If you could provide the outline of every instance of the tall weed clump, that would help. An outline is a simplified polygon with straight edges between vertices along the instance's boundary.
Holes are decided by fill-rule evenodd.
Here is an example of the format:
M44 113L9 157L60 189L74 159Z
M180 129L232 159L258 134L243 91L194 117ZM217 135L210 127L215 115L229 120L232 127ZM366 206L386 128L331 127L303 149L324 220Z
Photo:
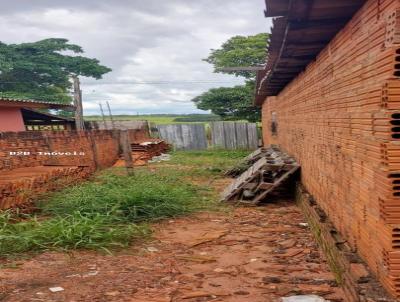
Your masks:
M0 214L0 256L4 256L31 251L85 249L98 249L107 251L111 248L128 246L134 239L149 235L150 230L146 222L190 213L201 206L196 200L199 188L183 180L179 173L172 172L160 174L146 170L140 170L133 176L118 175L117 171L104 172L93 181L72 187L55 194L49 199L40 204L41 212L38 216L26 215L17 219L11 212L4 212Z

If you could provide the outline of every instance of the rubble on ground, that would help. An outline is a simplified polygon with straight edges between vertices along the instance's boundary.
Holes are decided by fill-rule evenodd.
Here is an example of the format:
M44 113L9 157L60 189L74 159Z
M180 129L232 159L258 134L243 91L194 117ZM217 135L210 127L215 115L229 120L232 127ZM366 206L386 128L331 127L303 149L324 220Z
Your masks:
M47 253L26 261L21 261L17 267L0 270L0 298L5 302L32 301L39 298L45 301L54 300L56 296L59 301L104 301L183 302L212 301L241 302L245 301L258 302L279 301L283 298L305 295L315 295L329 301L344 301L342 291L336 283L334 274L330 270L309 229L301 226L305 218L293 202L281 202L260 208L237 208L230 212L201 213L188 217L161 222L155 226L155 240L133 245L130 249L118 252L111 256L93 252L76 251L69 255L58 253ZM53 294L47 289L55 284L65 290ZM99 272L84 278L88 271ZM82 277L67 277L75 274Z

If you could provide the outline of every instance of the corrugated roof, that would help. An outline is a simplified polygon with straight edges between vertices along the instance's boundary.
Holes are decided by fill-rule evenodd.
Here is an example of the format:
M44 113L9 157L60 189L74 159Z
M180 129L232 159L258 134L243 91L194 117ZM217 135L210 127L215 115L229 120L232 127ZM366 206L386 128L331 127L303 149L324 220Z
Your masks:
M265 70L258 73L257 82L256 104L261 105L267 96L275 96L304 69L345 25L367 0L266 0L266 9L265 13L266 17L278 17L273 20L273 26L271 32L271 37Z
M64 117L48 113L41 112L33 109L22 108L21 110L24 120L26 121L30 119L48 119L56 121L62 121L71 122L75 122L75 119L73 118Z
M67 104L62 104L54 102L50 102L37 100L27 99L20 99L14 98L0 97L0 106L5 103L14 105L14 104L19 107L25 107L45 108L56 109L69 108L73 108L74 106Z

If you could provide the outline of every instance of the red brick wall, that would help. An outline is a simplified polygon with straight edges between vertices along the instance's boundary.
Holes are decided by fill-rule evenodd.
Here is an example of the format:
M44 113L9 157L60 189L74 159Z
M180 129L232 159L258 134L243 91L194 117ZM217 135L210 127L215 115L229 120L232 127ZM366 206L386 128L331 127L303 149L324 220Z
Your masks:
M399 2L395 0L368 0L365 5L309 66L277 96L268 98L263 106L263 118L264 140L266 144L278 144L299 161L302 167L302 182L329 216L337 228L348 241L352 248L359 253L390 292L400 297L400 221L400 171L400 148L400 65L400 44L396 44L399 32ZM272 135L270 128L272 113L276 114L278 129L277 135Z
M0 171L24 167L32 167L42 165L57 165L80 166L94 166L96 160L100 168L111 166L118 159L119 135L118 131L97 130L99 131L86 131L82 132L68 131L61 132L57 131L53 132L35 132L37 131L12 133L0 133ZM39 154L39 152L76 152L83 155L48 156ZM11 155L11 152L30 152L30 155Z
M59 132L16 132L0 133L0 210L12 207L21 207L35 200L39 194L44 193L62 188L72 183L78 182L91 175L95 170L112 166L118 160L120 153L119 146L120 132L116 130L98 130L78 132L69 131ZM147 132L140 130L128 130L131 143L146 140ZM39 152L64 152L77 153L77 155L40 155ZM30 152L30 155L13 155L9 152Z
M149 130L147 128L145 129L133 129L129 130L129 138L131 142L142 142L148 140L150 136L149 134Z

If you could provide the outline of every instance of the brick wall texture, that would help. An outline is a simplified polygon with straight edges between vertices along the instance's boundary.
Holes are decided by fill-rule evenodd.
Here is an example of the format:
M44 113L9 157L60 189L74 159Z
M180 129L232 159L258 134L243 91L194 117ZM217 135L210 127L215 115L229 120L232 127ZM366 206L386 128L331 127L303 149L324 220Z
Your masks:
M18 168L29 167L33 167L41 165L80 166L95 166L96 161L100 168L111 166L118 157L119 137L118 131L112 131L100 130L98 131L86 131L78 132L72 131L56 132L39 132L35 131L27 132L9 132L0 134L0 171L12 170ZM39 152L74 152L83 153L86 155L44 156L39 154ZM10 152L31 152L31 155L11 155Z
M367 263L386 288L394 295L400 298L400 43L400 3L396 0L368 0L364 6L308 67L277 96L267 98L263 105L263 118L264 140L266 144L278 144L301 163L303 184L329 216L342 235ZM271 134L272 115L276 115L277 134Z
M120 152L119 147L120 134L118 130L98 130L77 132L72 131L58 132L14 132L0 133L0 209L5 209L13 207L21 207L34 201L40 194L59 189L71 184L81 181L89 176L98 169L110 167L118 160ZM127 130L132 143L145 140L148 135L147 130ZM13 152L29 152L30 154L13 155ZM57 152L56 156L45 154L48 153ZM69 156L61 154L70 152Z

